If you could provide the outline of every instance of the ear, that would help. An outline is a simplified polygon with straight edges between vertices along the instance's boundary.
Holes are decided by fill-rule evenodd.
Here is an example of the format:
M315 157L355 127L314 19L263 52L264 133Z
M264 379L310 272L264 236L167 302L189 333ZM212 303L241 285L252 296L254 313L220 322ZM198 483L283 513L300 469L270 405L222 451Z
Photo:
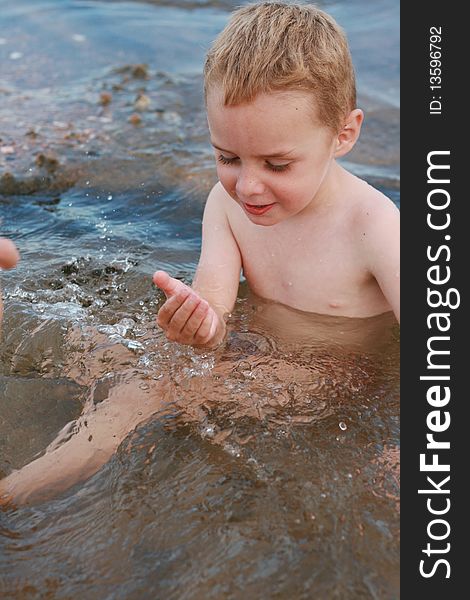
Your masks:
M362 109L355 109L348 115L344 126L337 136L335 154L334 153L335 158L343 156L351 150L355 144L359 136L364 116Z

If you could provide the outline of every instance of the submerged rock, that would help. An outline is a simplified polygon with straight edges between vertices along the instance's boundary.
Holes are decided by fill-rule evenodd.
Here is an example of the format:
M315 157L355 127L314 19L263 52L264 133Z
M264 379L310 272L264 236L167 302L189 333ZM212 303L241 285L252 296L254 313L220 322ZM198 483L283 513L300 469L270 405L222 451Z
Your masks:
M74 186L78 179L79 175L78 169L62 169L57 172L50 172L44 175L22 176L16 176L8 171L0 177L0 195L6 196L23 195L29 195L38 192L49 191L62 192Z
M134 103L134 108L139 111L143 111L147 110L150 106L151 102L150 98L146 95L142 93L137 95L137 97Z
M139 114L135 113L132 113L129 118L129 122L133 125L139 125L142 123L142 119Z
M99 102L102 106L106 106L110 104L112 100L112 94L109 92L101 92Z
M54 173L60 165L58 158L54 154L50 153L44 154L46 153L41 153L36 156L35 162L36 166L41 169L45 169L49 173Z

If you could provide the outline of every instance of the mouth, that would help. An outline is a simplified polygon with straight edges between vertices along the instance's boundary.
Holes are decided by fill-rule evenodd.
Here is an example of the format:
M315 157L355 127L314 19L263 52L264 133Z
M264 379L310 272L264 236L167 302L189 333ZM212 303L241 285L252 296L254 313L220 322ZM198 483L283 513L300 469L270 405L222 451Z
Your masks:
M263 205L259 205L244 203L245 210L250 214L259 215L265 214L268 211L273 207L275 203L267 204Z

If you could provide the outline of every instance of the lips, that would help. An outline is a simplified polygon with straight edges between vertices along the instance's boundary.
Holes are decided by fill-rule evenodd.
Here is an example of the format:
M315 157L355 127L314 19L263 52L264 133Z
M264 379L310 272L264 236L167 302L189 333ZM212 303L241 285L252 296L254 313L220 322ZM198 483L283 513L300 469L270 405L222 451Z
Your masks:
M256 205L252 204L244 203L244 206L247 212L254 215L260 215L264 214L268 211L273 207L275 203L268 204L264 205Z

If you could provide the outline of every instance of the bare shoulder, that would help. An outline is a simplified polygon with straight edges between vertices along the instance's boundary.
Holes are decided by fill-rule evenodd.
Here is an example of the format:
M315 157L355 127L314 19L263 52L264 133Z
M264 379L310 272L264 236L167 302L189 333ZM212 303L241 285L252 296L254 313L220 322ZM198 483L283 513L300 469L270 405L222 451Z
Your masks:
M221 184L218 181L213 187L209 193L205 205L203 219L203 230L207 232L215 227L221 227L226 228L229 222L227 212L227 202L226 198L227 194Z
M219 180L212 188L208 196L206 203L206 207L209 206L210 208L225 212L226 213L230 205L233 202Z
M354 238L357 244L358 256L363 268L373 276L381 289L384 296L393 310L398 321L400 317L400 214L398 209L389 198L365 182L358 180L355 190L354 197L353 220Z
M400 212L392 200L375 188L363 181L356 178L353 192L352 225L356 240L360 241L361 248L368 252L393 241L399 243L400 218Z
M237 225L243 224L245 225L247 221L241 208L228 193L219 181L213 187L208 197L206 205L206 212L209 211L212 213L216 212L219 216L224 218L231 227L237 229Z
M388 225L397 225L399 222L400 214L398 209L391 199L375 188L362 180L358 179L354 189L354 220L358 227L367 228L385 227Z

